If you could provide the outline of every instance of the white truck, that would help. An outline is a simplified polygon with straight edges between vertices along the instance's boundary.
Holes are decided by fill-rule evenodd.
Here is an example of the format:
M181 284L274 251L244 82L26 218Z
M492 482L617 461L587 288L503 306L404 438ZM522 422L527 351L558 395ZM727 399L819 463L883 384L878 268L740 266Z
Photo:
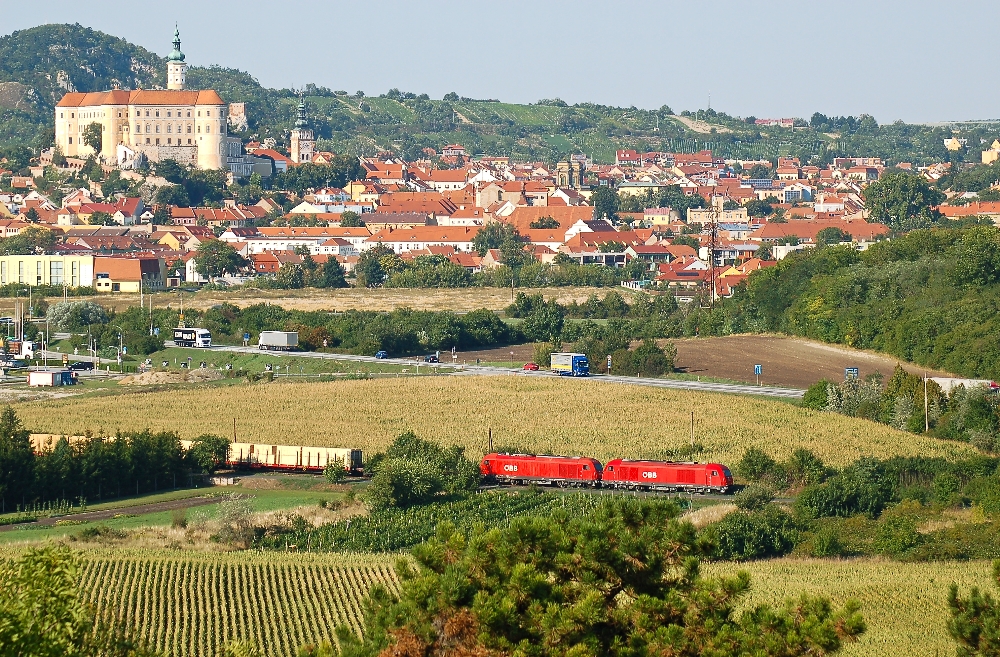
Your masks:
M211 341L211 333L207 329L178 327L174 329L173 338L175 345L179 347L193 347L208 348L212 346Z
M291 350L297 348L298 344L298 332L272 331L261 331L259 335L258 348L262 350L283 351Z

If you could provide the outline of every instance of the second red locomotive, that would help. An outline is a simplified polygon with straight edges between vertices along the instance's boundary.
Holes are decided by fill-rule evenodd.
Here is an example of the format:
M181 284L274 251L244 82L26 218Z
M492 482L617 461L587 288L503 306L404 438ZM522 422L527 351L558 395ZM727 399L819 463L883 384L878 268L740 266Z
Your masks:
M733 486L733 478L727 466L715 463L685 463L638 460L615 459L607 463L602 474L602 485L606 487L669 492L680 491L726 493Z

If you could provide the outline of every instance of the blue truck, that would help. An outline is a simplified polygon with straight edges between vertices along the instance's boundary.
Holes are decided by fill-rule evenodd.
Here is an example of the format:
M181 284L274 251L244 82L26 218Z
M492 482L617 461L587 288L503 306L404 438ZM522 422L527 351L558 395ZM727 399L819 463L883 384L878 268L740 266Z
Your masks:
M589 363L586 355L581 353L551 353L551 371L562 376L589 376Z

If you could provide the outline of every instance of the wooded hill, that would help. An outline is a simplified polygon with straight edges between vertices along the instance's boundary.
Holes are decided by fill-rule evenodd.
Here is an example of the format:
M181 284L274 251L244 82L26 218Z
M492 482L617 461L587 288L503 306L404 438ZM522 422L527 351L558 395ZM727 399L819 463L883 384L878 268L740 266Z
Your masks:
M942 139L952 136L952 128L893 123L881 126L871 117L827 117L817 113L794 129L756 126L752 117L740 119L710 109L676 114L666 105L655 111L585 103L570 105L556 98L523 105L465 98L453 92L441 100L395 89L374 98L356 92L336 91L310 84L303 90L320 149L366 156L387 149L412 160L422 155L422 149L458 142L471 152L553 162L571 153L585 153L599 162L613 162L616 148L632 148L642 151L692 152L707 148L727 158L775 160L779 155L797 156L812 162L828 162L838 156L879 156L891 163L906 161L920 164L952 159L978 161L981 140L991 141L1000 135L1000 124L960 126L962 137L968 139L968 151L948 153ZM38 148L52 143L52 107L65 92L164 86L165 60L156 54L110 35L75 24L39 26L0 37L0 149L16 145ZM227 102L247 102L251 130L244 136L275 137L281 145L294 121L299 91L263 88L250 74L232 68L189 66L187 83L193 88L215 88Z

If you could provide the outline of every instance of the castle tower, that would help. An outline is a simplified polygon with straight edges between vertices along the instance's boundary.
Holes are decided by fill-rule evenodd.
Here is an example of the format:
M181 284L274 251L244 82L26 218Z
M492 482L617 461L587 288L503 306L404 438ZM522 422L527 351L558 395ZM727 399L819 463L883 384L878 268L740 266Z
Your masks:
M291 132L290 142L290 157L296 164L311 162L315 149L315 140L313 131L308 126L305 103L300 99L295 127Z
M175 25L175 31L173 43L173 49L167 58L167 88L170 90L184 90L185 86L186 70L185 55L180 51L181 43L179 32Z

